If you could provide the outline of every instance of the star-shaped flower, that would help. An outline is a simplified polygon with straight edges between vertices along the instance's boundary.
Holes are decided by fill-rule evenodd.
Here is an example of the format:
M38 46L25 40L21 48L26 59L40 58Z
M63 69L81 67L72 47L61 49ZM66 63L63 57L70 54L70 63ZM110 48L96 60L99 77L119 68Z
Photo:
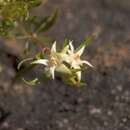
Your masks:
M70 49L68 49L67 53L68 51L68 55L65 59L66 62L70 64L71 68L79 70L79 71L76 72L77 77L79 82L80 82L81 78L81 72L80 69L81 71L81 66L84 64L89 65L87 66L93 67L93 65L91 65L88 61L84 60L81 60L80 58L84 51L85 47L85 45L83 46L77 51L74 50L74 45L73 47L72 41L69 41L69 45Z
M55 71L66 73L70 73L70 70L62 63L64 55L66 54L65 48L62 50L65 50L60 53L59 54L56 50L56 42L54 42L51 48L51 49L50 53L51 52L48 59L40 59L32 62L32 64L42 64L46 66L45 69L45 70L50 73L48 74L51 74L53 80L55 77Z

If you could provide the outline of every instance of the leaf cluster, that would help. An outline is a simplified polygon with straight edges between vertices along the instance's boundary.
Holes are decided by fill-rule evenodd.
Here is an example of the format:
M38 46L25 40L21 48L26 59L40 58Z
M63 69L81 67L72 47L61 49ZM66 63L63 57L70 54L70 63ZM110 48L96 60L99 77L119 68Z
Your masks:
M39 4L40 6L41 0L1 0L0 3L0 35L5 36L7 35L10 30L17 26L17 22L21 22L26 21L28 20L30 16L30 12L32 8L37 7Z

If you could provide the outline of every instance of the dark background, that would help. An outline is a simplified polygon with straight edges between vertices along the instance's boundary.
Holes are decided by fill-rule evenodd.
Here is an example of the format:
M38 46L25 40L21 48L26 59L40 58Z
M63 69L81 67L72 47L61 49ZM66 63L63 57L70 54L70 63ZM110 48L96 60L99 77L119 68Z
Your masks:
M0 130L130 130L130 0L51 0L46 2L46 4L38 10L35 10L38 15L50 15L57 7L60 12L59 18L56 24L49 32L45 34L51 36L61 44L65 38L69 38L70 40L74 40L74 45L77 47L86 36L95 32L98 34L96 39L86 49L83 58L91 62L95 66L95 70L89 69L83 73L83 79L88 85L82 88L70 87L58 79L44 82L42 84L35 87L26 86L23 82L17 82L13 85L10 84L16 73L15 68L16 67L15 63L18 57L18 47L12 49L1 42L0 50Z

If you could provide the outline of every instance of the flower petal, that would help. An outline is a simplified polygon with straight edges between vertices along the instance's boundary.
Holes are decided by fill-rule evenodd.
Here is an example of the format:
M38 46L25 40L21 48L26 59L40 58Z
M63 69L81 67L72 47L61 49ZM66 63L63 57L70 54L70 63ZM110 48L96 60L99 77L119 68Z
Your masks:
M84 60L80 62L83 64L84 63L93 68L94 66L90 63L87 61Z
M56 52L56 41L55 41L52 46L51 48L51 52Z
M72 52L74 52L74 47L72 43L74 41L69 41L69 45Z
M46 59L41 59L34 61L30 64L42 64L46 66L48 65L48 60Z
M55 71L54 73L56 66L52 66L51 68L50 66L50 72L52 76L52 79L56 78L55 77L55 73L54 75Z

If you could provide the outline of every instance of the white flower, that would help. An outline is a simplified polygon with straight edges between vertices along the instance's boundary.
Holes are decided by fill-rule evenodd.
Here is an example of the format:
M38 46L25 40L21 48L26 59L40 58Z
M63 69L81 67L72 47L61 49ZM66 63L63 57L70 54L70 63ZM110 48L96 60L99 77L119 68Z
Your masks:
M81 47L81 48L76 51L75 51L73 46L72 41L69 41L69 45L66 46L59 52L56 51L56 42L54 42L50 50L50 53L46 59L39 59L37 60L32 62L32 64L43 64L45 67L45 71L52 76L52 79L56 78L55 77L55 71L65 74L68 74L72 76L72 74L73 74L71 69L70 68L74 69L76 72L75 71L77 78L78 82L82 81L81 80L81 66L84 64L89 65L87 66L93 67L89 62L85 60L81 60L81 58L80 58L84 51L85 47L85 45ZM68 63L70 65L69 69L64 63L64 62Z
M66 62L70 64L71 68L78 69L80 70L78 71L76 72L78 80L79 82L81 79L81 71L80 71L82 65L85 64L91 67L93 67L93 65L91 65L88 61L84 60L81 60L80 58L84 51L85 47L86 46L82 46L78 51L74 51L74 47L72 43L72 41L70 41L69 44L70 49L68 49L68 55L65 59Z
M66 73L70 73L70 71L63 63L62 65L63 58L66 52L64 49L64 52L60 53L56 52L56 42L54 42L51 49L51 52L48 59L40 59L33 62L31 63L34 64L42 64L46 66L45 69L45 70L50 73L48 74L51 74L53 80L55 77L55 71Z

